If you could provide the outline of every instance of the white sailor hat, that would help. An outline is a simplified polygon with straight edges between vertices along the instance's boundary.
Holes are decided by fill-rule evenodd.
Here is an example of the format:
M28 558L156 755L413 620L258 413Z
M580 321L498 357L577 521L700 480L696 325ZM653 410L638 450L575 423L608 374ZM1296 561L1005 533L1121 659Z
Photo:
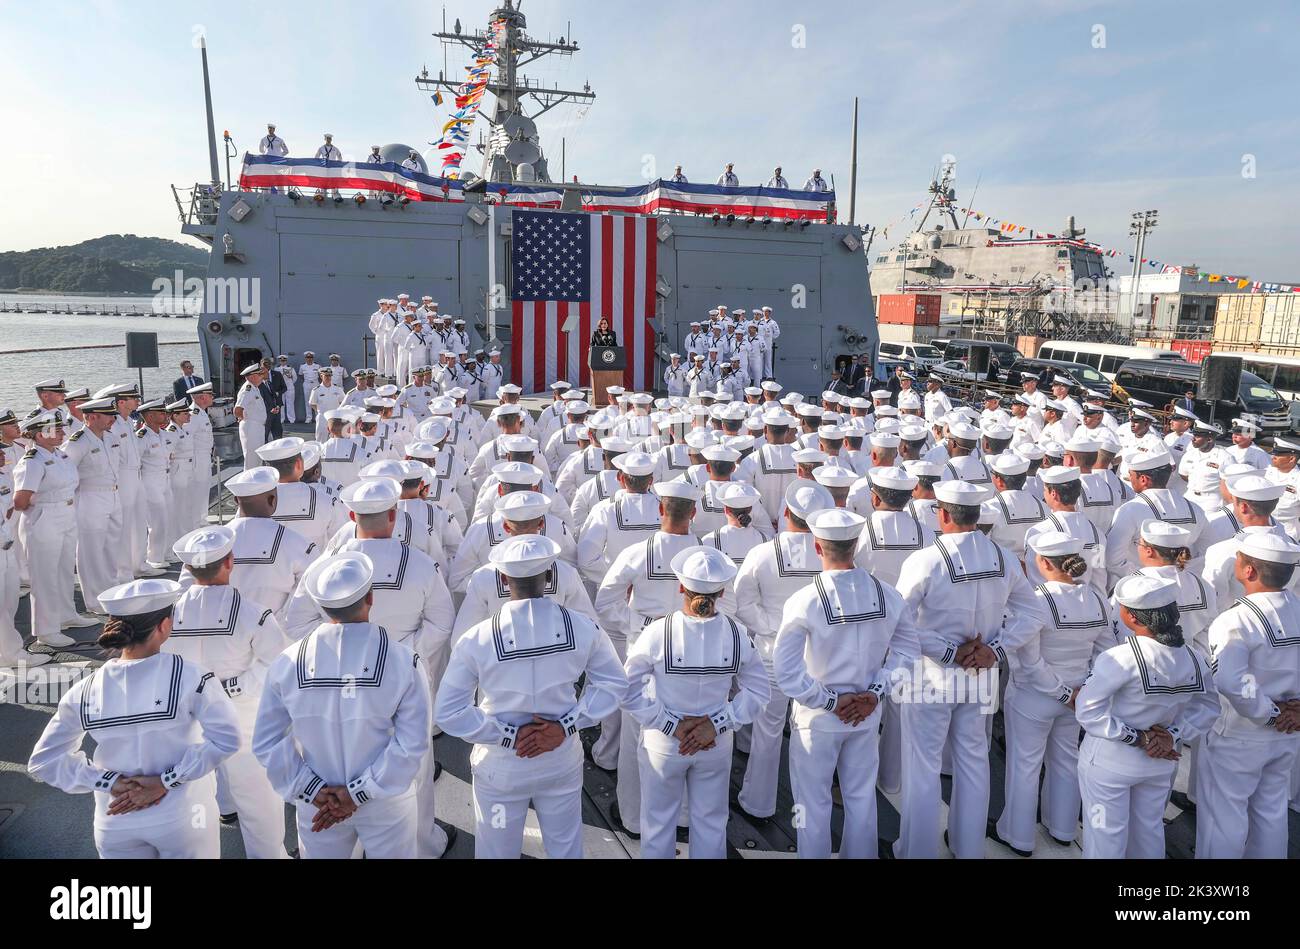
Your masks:
M1154 423L1158 421L1155 416L1143 409L1133 409L1130 413L1130 421L1141 420Z
M1073 384L1072 380L1064 376L1059 375L1055 375L1050 383L1054 386L1061 385L1068 387L1072 386Z
M1026 474L1029 467L1029 460L1012 452L1004 452L991 459L989 465L995 473L1005 476L1014 476Z
M1139 450L1131 453L1126 459L1129 469L1135 471L1146 471L1172 465L1173 461L1169 453L1163 449L1155 452L1148 452Z
M942 476L943 467L936 462L917 459L911 459L903 462L903 468L909 474L917 478L936 478Z
M562 392L571 389L572 387L570 383L564 380L557 380L550 384L549 388L553 390Z
M496 419L510 415L518 415L522 414L522 409L520 405L515 403L507 403L499 405L492 409L489 415L489 419Z
M366 405L368 406L383 409L394 409L396 406L396 400L386 397L378 397L380 398L366 399Z
M488 560L500 574L510 578L519 579L538 576L549 570L561 553L561 546L554 539L541 535L521 535L511 537L490 550Z
M450 432L450 424L448 419L444 417L433 417L420 424L417 434L427 442L436 443L444 441Z
M743 394L750 397L761 395L763 390L756 386L748 386L743 389Z
M456 408L454 400L446 397L439 397L429 401L428 408L432 415L449 416L454 412Z
M1119 580L1113 592L1114 599L1123 606L1132 609L1155 609L1175 604L1179 585L1176 579L1140 574L1135 574Z
M809 515L815 511L832 508L835 506L834 498L825 487L807 479L797 479L789 484L786 490L784 499L787 507L797 517L806 520Z
M629 451L612 460L614 467L626 475L634 477L644 477L653 473L656 467L655 459L645 452Z
M517 523L524 523L542 518L550 509L553 503L550 497L538 491L519 491L500 496L495 502L494 509L501 514L505 520Z
M787 412L781 411L763 413L761 418L765 426L780 427L791 427L797 423L796 417Z
M1239 552L1251 557L1277 563L1294 565L1300 562L1300 547L1290 541L1287 537L1271 532L1250 532L1241 541Z
M1196 421L1197 417L1195 413L1181 406L1175 406L1173 410L1173 415L1179 418L1190 421Z
M191 396L205 393L209 393L213 391L213 385L210 381L191 387L186 390L186 394Z
M886 436L897 435L902 428L902 424L897 418L890 416L878 417L875 426L875 434Z
M93 414L116 415L116 400L107 398L85 401L81 407L82 414Z
M265 462L287 460L301 455L304 439L297 437L285 437L267 443L256 449L256 453L261 460Z
M706 355L698 353L695 353L692 358L696 361L704 361ZM716 349L712 349L709 351L717 351Z
M166 398L158 398L143 403L138 407L138 411L142 413L153 411L166 411Z
M802 417L819 418L824 414L824 409L820 406L810 403L801 403L796 406L795 410L796 414Z
M1073 434L1065 444L1065 449L1070 452L1083 454L1094 453L1098 450L1098 442L1090 438L1084 434L1083 430L1079 429Z
M1259 470L1252 465L1241 462L1235 462L1224 466L1220 469L1219 474L1221 480L1231 485L1235 480L1244 476L1256 474Z
M37 392L47 391L46 392L66 393L66 386L64 380L57 378L51 378L35 383L32 388Z
M685 439L688 448L693 449L698 452L714 444L716 444L717 440L713 432L705 429L697 428L688 432Z
M733 365L730 361L722 360L719 365L724 368L729 368ZM728 390L725 389L720 385L717 391L719 395L726 394Z
M595 413L583 421L588 429L598 432L603 432L612 429L616 423L617 419L607 414Z
M401 494L401 487L397 480L385 477L379 478L363 479L345 487L340 493L340 499L346 508L353 513L362 515L382 513L397 507Z
M922 402L919 396L915 395L909 392L900 392L898 400L898 409L918 409L922 407Z
M322 413L326 421L340 421L351 422L353 418L353 414L351 410L347 408L339 408Z
M1062 458L1065 453L1064 445L1055 441L1046 441L1036 446L1028 445L1020 447L1032 450L1035 447L1043 453L1041 457ZM1026 451L1024 456L1033 460L1034 456Z
M790 391L779 400L783 405L794 406L805 401L804 396L796 391Z
M1098 450L1110 452L1112 454L1118 454L1121 449L1120 442L1114 433L1108 429L1102 430L1098 438Z
M1008 441L1014 437L1015 432L1010 428L1003 425L995 424L991 424L986 427L982 428L982 435L987 438L997 441Z
M1055 485L1076 482L1081 480L1080 468L1069 466L1059 465L1040 469L1037 474L1041 482L1045 485L1051 484Z
M798 464L824 464L829 461L829 455L826 453L814 448L806 448L797 450L792 453L792 459Z
M266 494L277 489L279 481L279 476L275 469L265 466L260 466L242 471L228 480L225 485L232 495L239 497L251 497Z
M602 440L600 446L601 450L607 454L616 455L620 455L630 451L638 445L640 441L622 437L610 437Z
M623 395L626 391L624 387L620 386L611 386L606 389L608 394L616 396Z
M387 384L379 387L375 390L379 396L391 399L397 396L400 391L397 386L391 384Z
M871 401L865 397L858 396L847 400L847 405L852 409L863 411L867 410L871 408Z
M898 466L884 466L870 469L867 474L868 479L871 486L891 490L910 491L918 485L918 478L906 469Z
M873 400L887 400L891 398L891 392L886 389L881 390L873 390L870 394Z
M137 388L135 384L131 383L118 383L104 387L95 393L95 398L111 397L117 399L138 398Z
M500 437L499 444L504 450L510 453L536 453L538 446L537 441L527 435L518 434Z
M1256 423L1250 420L1235 418L1231 422L1231 426L1234 432L1240 431L1244 433L1248 432L1252 434L1260 430L1260 426Z
M319 560L308 568L303 577L303 585L311 599L320 607L330 609L344 609L357 603L369 593L372 585L374 566L369 557L359 552L347 551Z
M819 439L834 441L843 440L846 433L844 428L838 424L824 424L818 428L817 433Z
M772 380L767 380L762 382L760 386L761 390L768 392L778 393L782 391L784 387L780 384Z
M939 482L935 487L935 494L937 499L943 502L957 505L970 506L976 506L982 503L989 495L989 491L985 487L958 480Z
M725 507L740 510L749 509L762 500L760 492L747 482L729 482L718 493L717 498Z
M585 401L585 393L580 389L569 388L562 394L561 399L568 402L579 401Z
M83 387L72 389L67 391L65 397L65 403L80 401L87 401L90 397L89 390Z
M689 325L694 326L702 326L702 321L691 321ZM713 310L709 312L714 314L717 310Z
M1277 436L1275 436L1272 444L1271 454L1275 455L1284 454L1295 454L1300 453L1300 443Z
M308 441L304 443L302 450L302 455L304 470L309 470L315 467L321 461L322 455L322 449L320 444L315 441Z
M446 391L445 396L457 402L461 401L467 396L468 392L464 387L455 386Z
M241 371L241 376L246 378L251 375L262 371L262 367L260 363L255 363L250 365Z
M661 498L674 498L684 500L699 501L702 495L701 490L692 482L684 480L674 480L656 483L654 487L654 493Z
M173 605L181 596L183 589L178 582L160 578L144 578L115 586L99 594L99 600L108 615L115 617L126 617L144 615L161 610Z
M717 412L720 419L732 421L741 421L748 417L748 413L746 408L743 403L734 402L719 408Z
M853 469L832 462L818 467L814 472L814 480L825 487L830 488L836 488L849 487L858 480L859 476Z
M714 444L703 449L701 453L706 460L710 462L729 462L734 463L740 460L740 452L734 449L721 444Z
M897 435L900 439L906 441L924 441L927 437L927 429L921 424L900 425Z
M231 528L221 525L210 525L189 532L176 541L172 550L184 564L200 568L221 562L232 551L235 541L235 534Z
M498 397L508 394L517 395L522 393L521 387L512 383L506 383L497 388L497 393Z
M376 425L382 421L381 417L374 413L370 412L362 412L356 419L357 424L370 425Z
M701 546L682 549L672 558L670 566L682 586L689 591L702 594L712 594L724 590L737 574L738 568L732 559L717 548Z
M962 441L975 442L979 440L980 436L980 431L972 425L966 422L955 422L949 426L949 434L954 438Z
M398 482L406 480L411 480L415 477L407 474L405 468L405 462L395 459L386 459L369 464L360 470L359 477L364 480L391 479Z
M406 453L409 458L425 461L434 459L439 454L440 450L431 440L420 440L409 443L406 447Z
M1179 526L1155 519L1148 519L1141 524L1140 531L1141 538L1149 544L1160 547L1171 548L1179 548L1188 546L1192 542L1193 535L1191 531Z
M1255 474L1250 474L1233 479L1229 485L1229 490L1234 499L1256 501L1275 501L1281 498L1286 489L1283 484L1271 481L1261 475Z
M838 393L830 390L826 390L821 393L821 399L824 404L840 404L842 400L842 396Z
M901 442L901 435L886 432L882 432L878 430L870 435L870 443L872 447L881 448L897 448Z
M866 523L866 519L853 511L837 508L814 511L807 518L807 523L812 534L819 540L834 541L845 541L858 539Z
M1058 530L1052 530L1028 537L1027 542L1034 552L1044 557L1056 557L1074 554L1080 554L1083 549L1083 540Z
M542 470L535 466L524 462L511 461L499 463L492 467L492 471L502 483L518 486L529 486L538 485L542 482L543 476Z

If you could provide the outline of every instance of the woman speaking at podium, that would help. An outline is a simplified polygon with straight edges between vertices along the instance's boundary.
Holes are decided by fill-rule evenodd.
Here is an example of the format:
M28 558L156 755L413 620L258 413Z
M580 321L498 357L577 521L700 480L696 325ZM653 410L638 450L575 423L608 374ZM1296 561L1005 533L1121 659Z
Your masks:
M618 342L616 334L611 330L609 320L603 317L599 320L597 328L593 333L591 347L617 346Z

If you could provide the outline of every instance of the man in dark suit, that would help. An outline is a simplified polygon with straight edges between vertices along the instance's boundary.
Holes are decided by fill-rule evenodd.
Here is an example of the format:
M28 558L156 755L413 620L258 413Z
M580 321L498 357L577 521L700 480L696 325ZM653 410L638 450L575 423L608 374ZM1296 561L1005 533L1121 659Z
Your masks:
M273 361L267 357L261 361L264 379L259 388L267 407L266 437L267 441L277 440L283 437L283 429L282 425L284 400L287 387L284 378L280 373L273 371Z
M173 392L176 400L185 399L189 389L204 383L204 379L194 374L193 364L186 359L180 365L182 376L173 382Z
M872 376L871 353L862 353L857 361L850 369L845 383L849 392L855 395L864 395L870 390L865 388Z
M1191 386L1186 386L1183 399L1177 400L1176 405L1190 412L1195 413L1195 387Z

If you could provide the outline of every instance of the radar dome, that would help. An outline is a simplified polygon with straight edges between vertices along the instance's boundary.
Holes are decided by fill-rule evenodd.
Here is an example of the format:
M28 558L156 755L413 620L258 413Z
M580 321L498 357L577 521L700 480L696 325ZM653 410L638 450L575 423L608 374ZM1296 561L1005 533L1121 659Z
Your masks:
M408 158L413 149L416 153L416 159L419 164L421 173L428 173L427 163L418 150L406 145L398 143L381 146L380 153L384 161L400 164Z

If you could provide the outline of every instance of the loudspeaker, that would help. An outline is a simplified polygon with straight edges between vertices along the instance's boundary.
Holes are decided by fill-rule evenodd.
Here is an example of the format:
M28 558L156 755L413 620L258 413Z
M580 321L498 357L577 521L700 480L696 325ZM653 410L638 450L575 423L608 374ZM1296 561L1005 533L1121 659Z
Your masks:
M126 332L127 368L155 368L159 367L158 354L158 334L153 332Z
M1203 359L1197 397L1202 400L1235 402L1237 400L1243 368L1243 360L1239 357L1220 355L1208 355Z
M985 346L971 346L967 366L968 371L983 375L987 373L991 365L992 355L991 347Z

